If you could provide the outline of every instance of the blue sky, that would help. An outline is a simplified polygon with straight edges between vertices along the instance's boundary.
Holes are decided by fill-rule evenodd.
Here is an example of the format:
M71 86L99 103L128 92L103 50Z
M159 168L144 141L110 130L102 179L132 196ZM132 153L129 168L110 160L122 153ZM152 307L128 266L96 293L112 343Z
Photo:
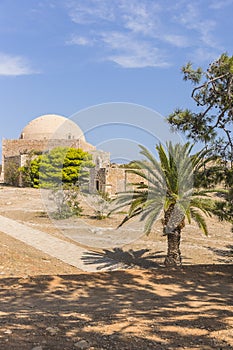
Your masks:
M192 107L190 95L192 87L187 83L183 82L180 67L190 59L195 65L205 66L225 51L232 56L233 10L233 0L202 0L196 1L146 0L0 0L0 99L1 137L16 138L27 122L40 115L50 113L60 114L68 117L85 108L109 102L123 102L139 104L157 111L162 115L167 115L177 107Z

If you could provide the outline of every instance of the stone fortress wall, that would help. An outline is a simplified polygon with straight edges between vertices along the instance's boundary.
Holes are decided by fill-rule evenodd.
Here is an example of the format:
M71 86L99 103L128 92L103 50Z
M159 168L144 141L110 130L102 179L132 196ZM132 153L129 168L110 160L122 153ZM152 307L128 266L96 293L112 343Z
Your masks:
M90 153L95 151L95 147L92 145L82 140L37 140L20 139L16 140L2 140L2 159L1 182L8 184L9 180L7 174L5 170L9 168L11 163L14 164L14 168L18 163L18 167L24 166L28 157L29 157L31 152L42 152L49 151L54 148L60 146L64 147L68 147L79 148Z
M25 139L11 140L6 140L6 139L2 141L2 152L3 156L7 157L16 156L22 154L27 154L33 150L40 152L48 151L56 147L60 146L67 147L80 148L88 152L95 150L94 146L82 140L29 140Z

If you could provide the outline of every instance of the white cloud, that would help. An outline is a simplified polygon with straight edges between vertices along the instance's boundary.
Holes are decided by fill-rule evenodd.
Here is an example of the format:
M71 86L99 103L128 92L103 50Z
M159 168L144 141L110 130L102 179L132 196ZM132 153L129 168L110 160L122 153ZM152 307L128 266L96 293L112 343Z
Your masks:
M214 20L206 19L202 19L200 15L199 10L194 4L189 3L184 9L182 13L181 14L177 16L177 21L181 23L189 30L193 30L198 34L200 34L195 39L200 41L205 45L214 48L218 48L218 45L212 33L215 27L216 27L216 23Z
M144 67L165 67L169 65L161 50L156 47L156 36L159 37L158 28L159 18L155 21L155 17L161 8L159 5L146 1L131 0L130 2L125 0L113 0L110 2L107 0L88 0L84 3L71 1L69 5L69 11L72 21L83 26L93 26L87 32L90 37L86 37L73 36L68 42L68 44L87 45L94 43L102 49L103 59L112 61L123 67L131 68ZM93 40L93 32L95 33Z
M18 56L9 55L4 53L0 53L0 76L13 76L28 75L38 73L31 68L29 63L24 57Z
M147 41L139 40L138 41L133 38L131 34L125 34L117 32L108 33L102 34L102 39L105 44L113 51L113 54L108 56L107 59L112 61L125 68L132 68L155 67L166 67L170 65L167 61L162 51L155 47L154 47L153 43Z
M134 56L129 54L121 55L109 56L108 59L116 63L122 67L125 68L139 68L152 67L156 67L165 68L170 66L170 64L166 62L161 61L160 59L156 57L158 54L157 49L153 52L147 53L139 55Z
M69 14L73 22L80 24L94 23L98 21L98 20L102 20L111 21L115 19L114 8L114 0L112 4L109 1L105 0L85 0L85 2L72 1L68 2Z
M169 43L174 46L182 48L190 46L190 43L187 37L180 35L172 34L168 34L163 36L163 40L167 41Z
M158 16L162 7L159 4L149 3L145 1L137 2L139 1L124 1L124 0L119 3L121 3L120 8L122 19L123 24L126 29L128 29L134 33L152 36L153 37L158 30L158 25L160 21Z
M67 0L71 19L76 23L78 28L85 29L85 36L73 36L68 43L81 46L94 45L100 50L104 60L110 60L115 62L123 67L145 67L149 66L156 67L165 67L169 65L167 56L171 62L174 58L173 47L180 49L189 49L183 52L184 56L192 52L201 57L201 52L218 52L222 49L216 38L216 32L217 23L212 16L206 16L206 11L210 12L210 4L201 5L201 1L192 2L185 0L177 0L174 4L167 0L159 0L155 1L147 0L87 0L83 1L79 0ZM212 0L211 5L219 8L224 5L223 0ZM230 4L233 0L225 0L225 2Z
M210 8L217 10L218 10L233 4L233 0L215 0L210 4Z
M84 46L88 46L92 45L92 40L86 37L76 35L72 35L70 41L69 39L66 43L69 45L75 45Z

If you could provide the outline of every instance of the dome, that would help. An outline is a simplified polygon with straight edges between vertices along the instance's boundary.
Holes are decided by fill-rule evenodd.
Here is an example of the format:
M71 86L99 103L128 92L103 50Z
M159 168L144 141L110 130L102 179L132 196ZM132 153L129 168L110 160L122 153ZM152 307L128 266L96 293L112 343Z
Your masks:
M60 140L69 139L76 139L74 140L80 139L86 141L82 131L78 125L71 120L62 116L53 114L49 114L47 115L43 115L29 122L27 126L23 129L21 135L20 139L35 140L41 140L62 139Z

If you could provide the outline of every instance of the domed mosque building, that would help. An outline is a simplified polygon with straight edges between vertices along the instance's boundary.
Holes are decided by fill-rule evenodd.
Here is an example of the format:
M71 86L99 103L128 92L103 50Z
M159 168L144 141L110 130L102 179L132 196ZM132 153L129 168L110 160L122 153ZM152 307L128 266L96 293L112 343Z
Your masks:
M33 120L25 127L21 133L20 140L50 140L54 139L61 140L78 140L82 143L85 143L86 141L82 131L78 125L71 120L59 115L51 114L43 115ZM95 148L90 145L84 145L91 148Z
M83 150L92 154L92 158L94 163L102 162L103 166L108 167L110 162L110 154L106 152L96 150L96 147L87 142L81 128L74 122L66 117L54 114L50 114L44 115L34 119L25 126L20 135L19 139L10 140L8 139L3 139L2 144L2 163L1 182L6 184L10 183L8 172L7 170L14 165L14 168L24 166L33 153L38 154L48 151L56 147L70 147Z
M10 140L8 139L3 139L2 144L2 168L0 180L1 183L12 184L12 172L17 169L25 165L29 159L44 152L48 152L56 147L70 147L83 150L91 154L93 163L96 164L94 168L90 169L89 189L92 194L98 191L109 194L111 196L115 196L116 193L124 191L133 183L138 182L134 175L127 172L124 168L113 166L110 163L110 153L99 150L94 146L86 141L84 134L79 126L74 122L66 117L54 114L47 114L34 119L25 126L20 135L19 139ZM14 185L22 185L20 177Z

